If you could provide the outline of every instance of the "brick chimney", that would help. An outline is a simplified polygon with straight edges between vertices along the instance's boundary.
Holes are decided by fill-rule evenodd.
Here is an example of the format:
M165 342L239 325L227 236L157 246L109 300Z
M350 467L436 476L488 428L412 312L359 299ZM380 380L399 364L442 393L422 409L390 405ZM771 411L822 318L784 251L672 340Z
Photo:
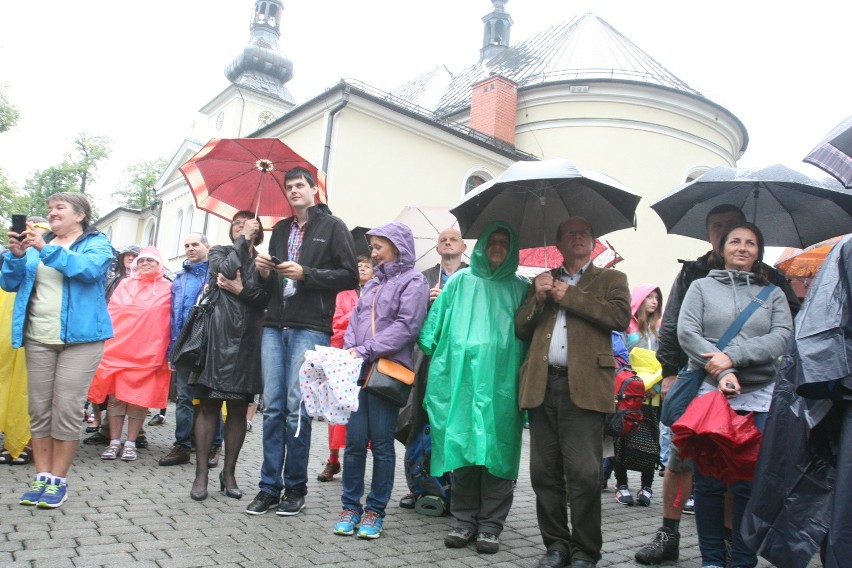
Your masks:
M494 75L472 86L472 98L470 116L470 127L489 136L493 136L514 146L516 124L517 102L517 84L506 78L498 75Z

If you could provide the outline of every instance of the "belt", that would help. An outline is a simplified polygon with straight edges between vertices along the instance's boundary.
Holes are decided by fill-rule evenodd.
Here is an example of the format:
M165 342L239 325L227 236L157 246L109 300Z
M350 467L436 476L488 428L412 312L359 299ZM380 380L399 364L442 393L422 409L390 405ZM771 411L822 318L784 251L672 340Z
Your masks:
M567 376L567 367L565 367L554 365L548 365L548 374L554 375Z

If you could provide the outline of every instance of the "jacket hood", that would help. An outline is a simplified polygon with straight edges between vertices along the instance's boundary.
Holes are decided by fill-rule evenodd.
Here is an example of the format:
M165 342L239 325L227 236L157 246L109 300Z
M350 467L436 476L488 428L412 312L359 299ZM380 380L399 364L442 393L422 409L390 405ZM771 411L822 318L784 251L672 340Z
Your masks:
M407 225L399 222L391 222L382 225L370 230L365 234L369 237L372 236L382 237L391 241L396 247L399 252L399 256L398 260L375 267L376 273L383 272L389 275L393 275L413 269L415 265L415 245L413 233Z
M631 307L631 321L627 330L628 334L638 331L639 325L636 315L638 310L647 297L655 291L659 294L660 302L658 308L662 315L663 304L662 300L663 296L660 288L653 284L647 283L641 283L634 286L632 290ZM661 317L660 322L663 321Z
M751 272L734 270L714 269L708 273L707 278L717 281L731 288L736 310L738 314L752 298L756 297L762 287L755 283L756 275ZM758 286L758 290L752 290L752 285Z
M153 246L148 246L141 249L136 259L132 263L132 276L135 278L140 278L138 271L138 261L143 258L148 258L156 260L158 264L155 279L164 275L165 271L165 267L162 260L162 256L157 248Z
M481 278L492 280L507 280L515 277L519 263L519 244L515 233L507 223L499 221L488 225L479 236L471 256L470 269L473 274ZM509 248L506 258L493 274L486 253L487 243L490 235L498 229L503 229L509 232L510 239Z

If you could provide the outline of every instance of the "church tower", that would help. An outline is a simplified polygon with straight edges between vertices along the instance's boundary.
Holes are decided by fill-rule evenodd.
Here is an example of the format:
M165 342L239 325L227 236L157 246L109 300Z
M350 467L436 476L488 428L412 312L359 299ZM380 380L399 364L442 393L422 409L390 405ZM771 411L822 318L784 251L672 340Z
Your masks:
M293 62L279 49L278 42L280 35L280 24L283 12L283 4L281 0L256 0L250 24L250 39L245 47L226 68L225 75L234 85L277 96L283 101L291 105L295 104L293 98L284 84L293 77Z
M509 46L510 36L510 29L513 22L511 17L505 10L505 5L509 0L492 0L493 11L482 18L485 25L483 41L483 45L480 51L480 63L487 61L506 50Z

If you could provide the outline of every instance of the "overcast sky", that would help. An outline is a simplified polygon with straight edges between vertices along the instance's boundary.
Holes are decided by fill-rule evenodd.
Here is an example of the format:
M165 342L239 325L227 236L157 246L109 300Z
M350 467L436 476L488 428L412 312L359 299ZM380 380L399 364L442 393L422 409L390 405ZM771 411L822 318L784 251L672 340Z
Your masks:
M107 0L0 1L0 81L22 116L16 129L0 135L0 166L18 186L34 171L59 163L78 132L109 136L114 142L112 157L100 172L95 190L103 210L108 208L105 198L121 181L123 170L134 163L159 157L171 157L190 132L198 110L228 85L223 70L248 41L253 0L147 0L141 3ZM712 2L611 0L510 0L506 7L515 22L510 34L513 45L552 25L588 11L596 13L678 77L736 115L747 127L751 144L738 166L755 167L781 162L809 171L800 159L836 124L852 113L852 75L846 61L852 4L844 0L812 0L803 4L756 0L716 0ZM287 85L297 102L304 101L343 78L358 79L386 91L443 63L455 71L477 61L483 31L482 17L493 9L489 0L286 0L279 47L294 61L295 75Z

